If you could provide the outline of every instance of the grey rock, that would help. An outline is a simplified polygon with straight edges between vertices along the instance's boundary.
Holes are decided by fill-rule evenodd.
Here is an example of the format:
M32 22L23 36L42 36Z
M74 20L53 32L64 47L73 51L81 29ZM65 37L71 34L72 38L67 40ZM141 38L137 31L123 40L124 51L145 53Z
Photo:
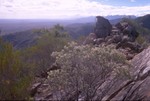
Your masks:
M136 40L135 39L138 37L139 33L135 30L135 28L128 23L126 22L122 22L117 24L116 25L116 26L119 30L123 32L123 34L128 36L130 38L130 42L131 40L132 42Z
M40 87L42 83L40 82L41 83L36 83L33 85L32 86L30 91L30 95L33 97L37 92L38 88Z
M95 17L97 18L96 26L94 32L97 36L99 38L104 38L110 35L112 28L112 26L108 20L100 16Z
M139 53L143 50L141 46L136 43L127 41L128 40L124 40L120 42L119 42L116 47L118 49L120 47L125 48L129 48L136 53Z
M94 44L95 43L94 40L98 38L97 37L95 33L90 33L83 43L84 45L89 44Z
M94 44L99 45L104 42L105 42L104 38L96 38L98 39L94 39Z
M122 85L118 84L118 89L108 96L107 97L105 100L133 100L131 101L136 100L136 101L138 100L142 100L146 101L150 99L150 86L149 88L150 84L150 47L147 49L146 49L142 52L134 57L131 61L131 62L133 66L134 67L130 69L130 73L132 78L128 81L125 81L126 83Z
M122 36L120 35L115 35L112 37L113 43L117 43L122 41Z

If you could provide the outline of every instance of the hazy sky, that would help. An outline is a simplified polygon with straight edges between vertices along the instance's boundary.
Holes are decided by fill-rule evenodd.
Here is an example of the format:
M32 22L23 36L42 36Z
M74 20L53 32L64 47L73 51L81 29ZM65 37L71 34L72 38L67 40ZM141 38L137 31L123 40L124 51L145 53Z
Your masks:
M39 19L37 18L45 19L43 18L50 19L48 18L53 19L53 18L57 19L70 18L74 18L88 16L103 15L101 16L112 15L141 15L150 14L150 0L0 0L0 18L15 19L30 19L34 18Z

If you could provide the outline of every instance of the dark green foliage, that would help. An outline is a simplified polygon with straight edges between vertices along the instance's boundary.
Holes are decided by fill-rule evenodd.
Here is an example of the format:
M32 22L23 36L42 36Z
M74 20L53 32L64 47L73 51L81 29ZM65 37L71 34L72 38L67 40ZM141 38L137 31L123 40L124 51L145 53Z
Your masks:
M88 34L94 32L94 23L87 23L83 24L79 23L75 23L77 24L72 24L68 26L65 27L65 28L72 38L76 39L80 37L81 36L88 36Z
M10 43L4 42L0 38L0 99L3 100L23 99L27 99L29 94L27 90L28 86L29 88L31 77L30 79L30 74L29 76L28 72L24 72L25 66L24 68L22 61L21 63L20 58L18 52L14 51L12 45Z
M13 47L10 43L2 41L2 39L0 39L0 99L5 100L11 100L15 99L16 100L29 99L29 87L33 78L34 75L36 74L40 74L46 71L51 65L51 64L56 60L49 55L54 51L58 51L61 50L64 46L69 41L69 37L67 33L64 30L62 26L58 25L55 25L53 29L47 30L48 29L37 30L33 30L33 33L36 33L36 35L30 34L32 36L31 39L32 41L32 38L37 36L36 41L32 47L25 48L21 49L18 51L13 49ZM30 37L25 35L24 34L25 39Z
M61 50L64 46L65 45L66 45L69 40L69 36L68 35L64 30L62 26L58 25L55 25L53 29L49 30L45 29L35 31L41 33L42 33L42 34L37 41L36 45L32 46L33 47L28 48L22 53L23 57L23 61L27 62L25 63L27 64L33 69L34 73L35 74L39 76L40 75L43 73L45 73L48 68L50 68L51 64L55 61L50 55L53 51L57 51Z

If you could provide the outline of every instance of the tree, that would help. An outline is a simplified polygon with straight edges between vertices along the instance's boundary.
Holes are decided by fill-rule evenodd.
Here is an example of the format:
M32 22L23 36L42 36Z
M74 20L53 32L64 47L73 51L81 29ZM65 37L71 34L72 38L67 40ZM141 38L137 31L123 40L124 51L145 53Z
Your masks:
M45 77L46 75L47 69L50 68L50 67L55 60L54 58L50 56L51 53L55 51L60 51L64 46L65 45L66 45L69 40L69 37L65 31L64 31L62 26L58 25L55 25L57 26L53 26L55 27L49 30L45 29L43 29L39 30L40 34L41 32L42 34L38 40L37 39L37 44L31 47L26 49L22 54L24 58L23 60L28 64L33 68L34 74L37 74L35 75L40 76Z
M0 99L3 100L9 100L22 99L27 99L28 95L27 87L29 87L30 83L30 79L31 79L29 74L28 73L24 73L24 67L22 62L21 62L17 51L15 51L10 43L6 42L4 42L1 38L0 40Z

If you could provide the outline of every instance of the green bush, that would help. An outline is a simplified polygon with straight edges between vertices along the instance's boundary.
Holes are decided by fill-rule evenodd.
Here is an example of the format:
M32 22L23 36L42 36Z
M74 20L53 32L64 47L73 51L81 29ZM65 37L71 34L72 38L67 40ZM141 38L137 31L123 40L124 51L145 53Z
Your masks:
M0 100L5 100L26 99L28 98L28 93L29 95L27 88L29 87L31 78L27 71L25 74L24 69L25 69L22 62L20 61L20 57L17 51L15 51L10 43L4 42L0 38Z
M113 77L113 78L118 77L125 77L129 76L128 68L130 67L129 63L128 63L123 55L124 54L119 53L113 46L108 46L106 47L102 46L96 47L87 45L83 45L79 46L75 43L73 42L67 46L65 46L63 50L59 52L54 52L53 51L52 56L56 58L56 62L60 67L61 65L61 70L57 70L49 72L49 76L48 80L51 86L52 93L53 92L60 91L61 95L66 97L62 100L66 100L69 95L71 96L73 91L74 92L83 92L81 93L87 97L84 99L92 99L92 98L95 94L97 90L108 78ZM59 98L56 100L60 100L61 98L56 97ZM109 89L109 86L105 91ZM76 96L77 100L79 96Z
M51 66L54 61L55 63L55 59L49 55L51 54L51 53L55 51L60 51L64 46L65 45L66 45L69 40L69 38L68 34L64 31L62 26L58 25L55 25L57 26L53 26L55 27L49 30L45 29L38 30L37 32L42 33L42 34L37 41L37 44L29 48L28 48L22 52L22 55L23 59L28 66L29 66L34 70L32 70L34 74L38 75L39 76L42 74L40 73L45 73L50 66Z
M139 35L136 40L136 42L142 46L143 48L147 48L149 45L149 43L143 35Z

